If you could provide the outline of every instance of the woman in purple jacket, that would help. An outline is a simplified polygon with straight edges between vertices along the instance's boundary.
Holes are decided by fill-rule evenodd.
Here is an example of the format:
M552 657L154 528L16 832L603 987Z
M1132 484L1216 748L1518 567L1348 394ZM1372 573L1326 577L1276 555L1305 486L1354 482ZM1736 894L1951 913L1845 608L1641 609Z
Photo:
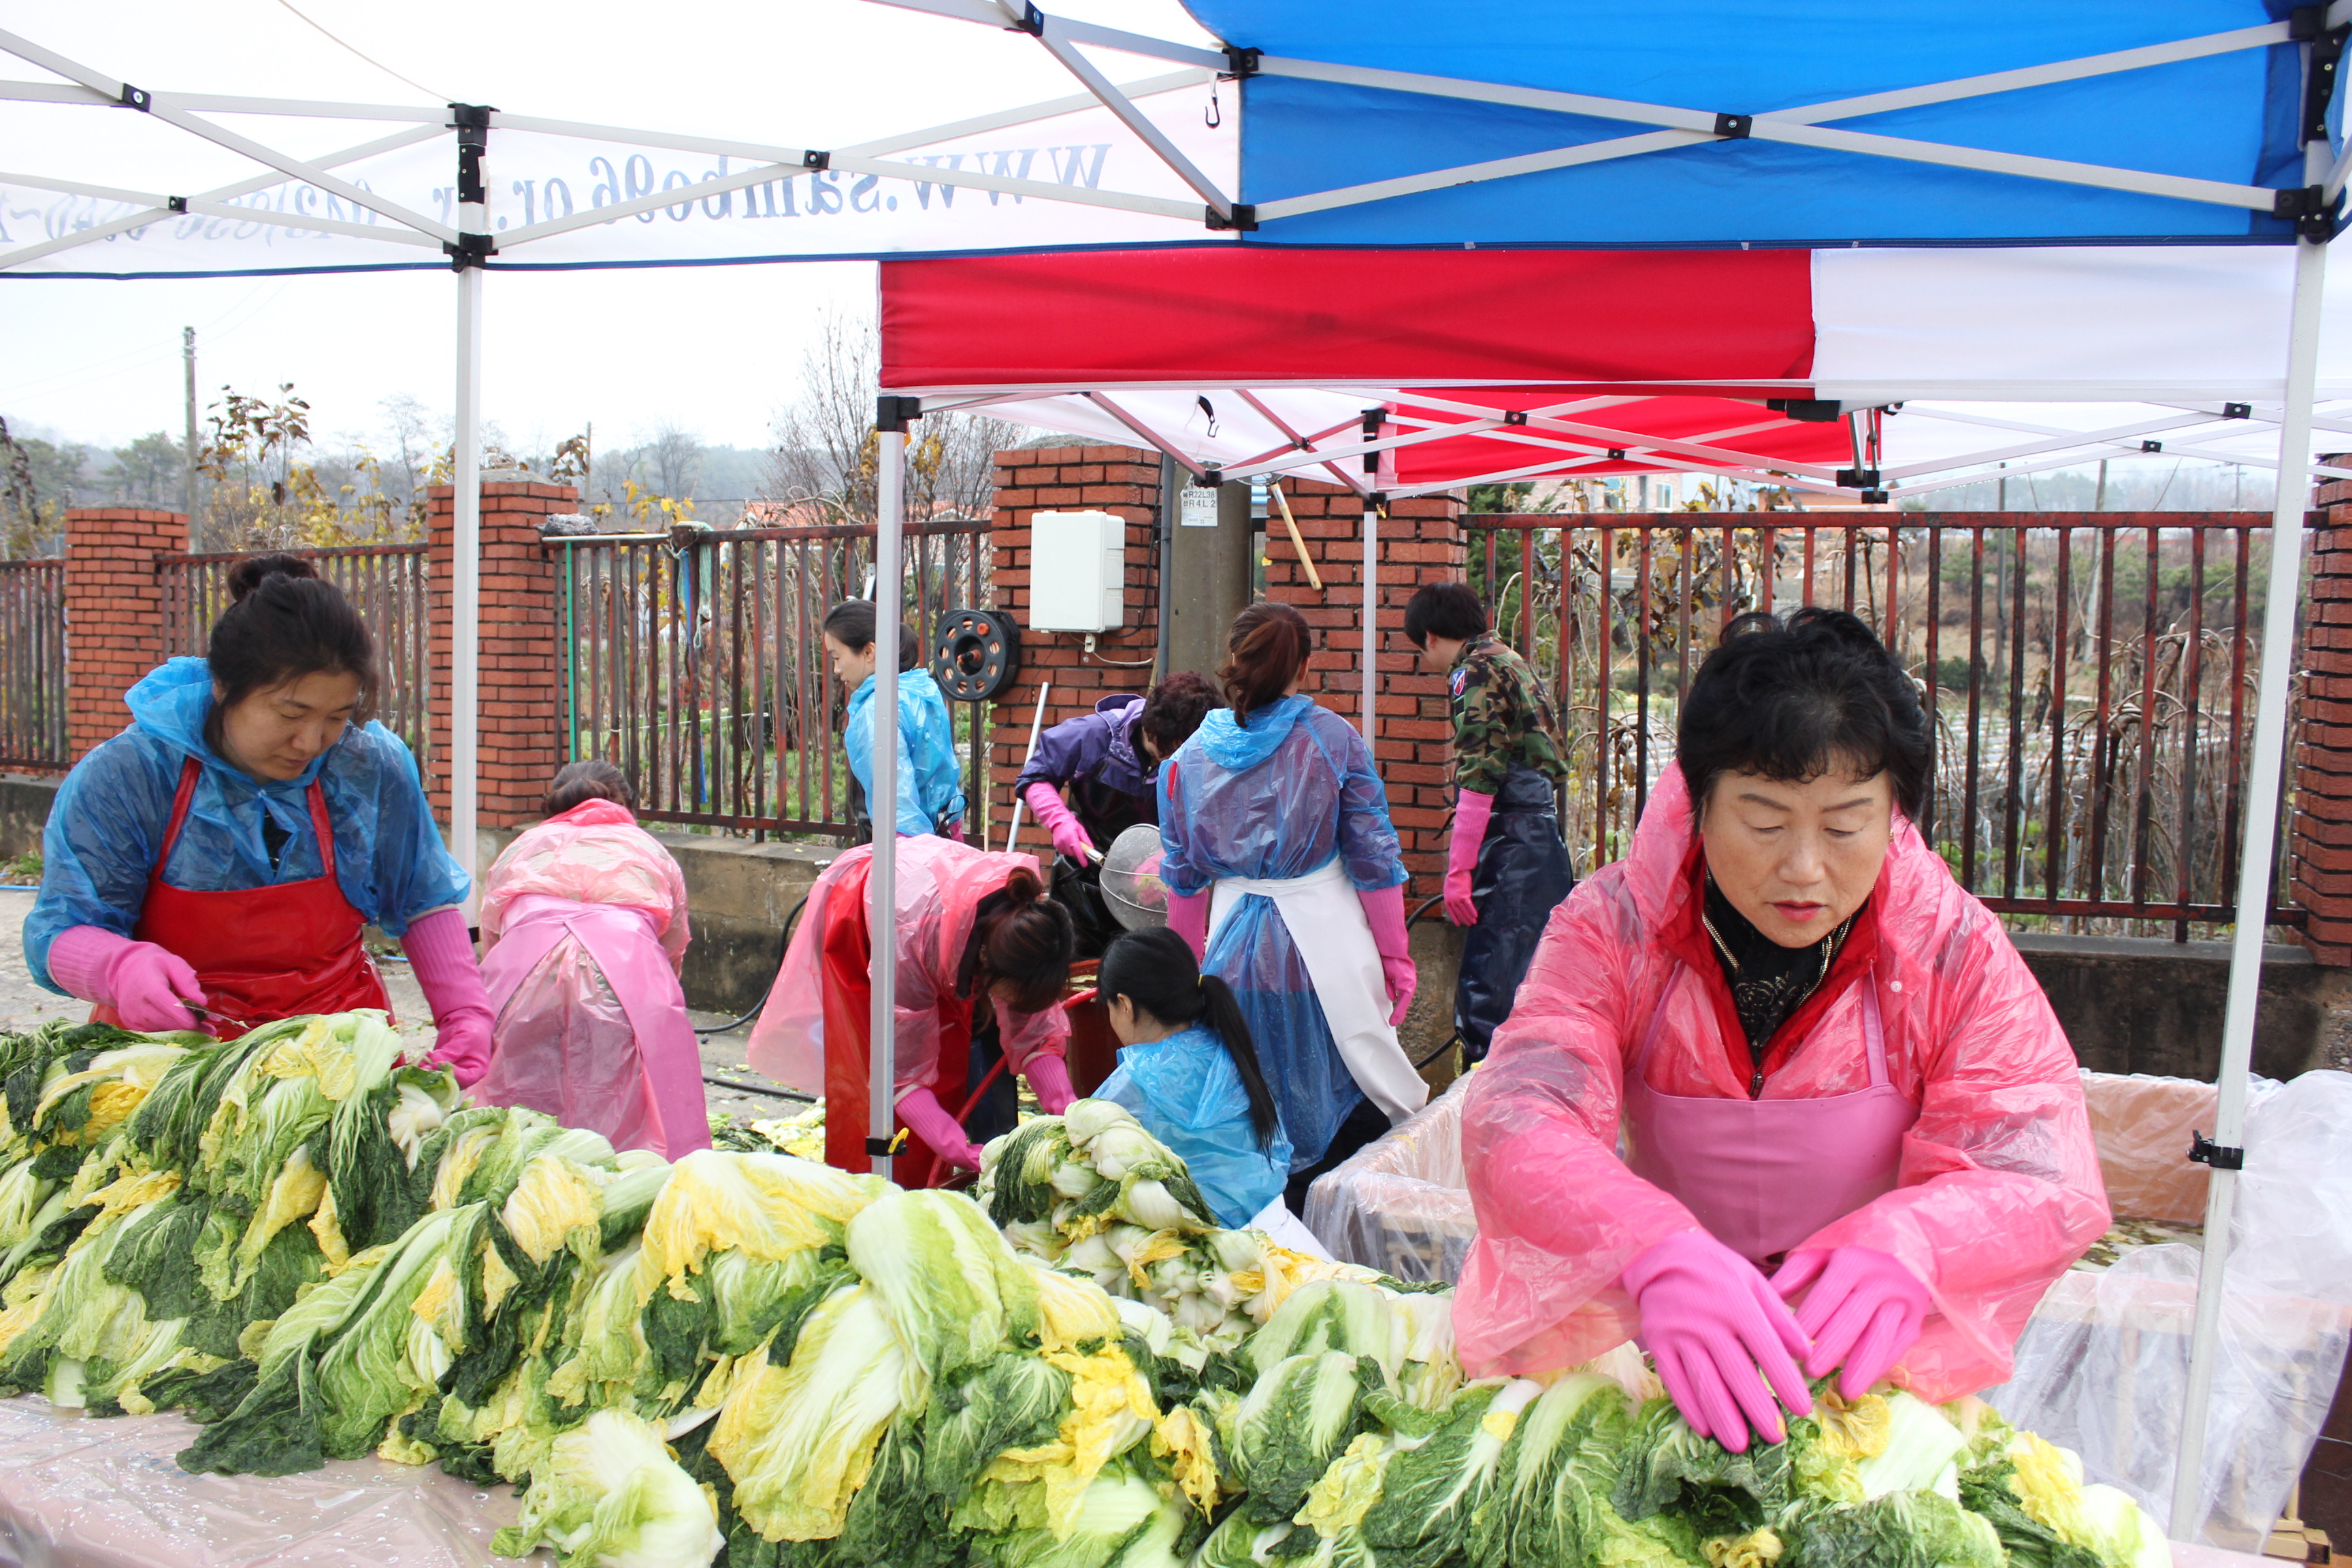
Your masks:
M1070 909L1076 921L1080 956L1096 956L1121 930L1101 902L1096 871L1102 853L1126 827L1159 822L1152 784L1159 763L1189 740L1211 708L1221 705L1213 687L1201 675L1188 671L1173 675L1144 694L1125 693L1101 698L1094 710L1045 731L1016 782L1015 792L1048 833L1061 858L1053 868L1054 896Z

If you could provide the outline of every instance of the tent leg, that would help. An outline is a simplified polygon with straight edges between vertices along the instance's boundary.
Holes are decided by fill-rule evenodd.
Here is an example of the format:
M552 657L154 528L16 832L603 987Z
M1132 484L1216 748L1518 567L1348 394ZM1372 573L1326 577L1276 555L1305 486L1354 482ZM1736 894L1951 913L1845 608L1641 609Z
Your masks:
M479 555L481 435L481 330L483 272L478 266L457 270L457 381L453 460L452 610L450 754L452 850L470 881L465 907L470 925L479 906L478 823L478 773Z
M2222 1148L2242 1148L2246 1089L2259 992L2292 680L2313 407L2322 310L2326 246L2299 239L2296 264L2254 740L2246 795L2242 856L2213 1138ZM2209 1408L2213 1385L2236 1173L2217 1167L2211 1172L2184 1415L2177 1463L2169 1531L2174 1541L2193 1541L2201 1523L2200 1497Z
M1374 746L1377 676L1378 542L1379 512L1376 505L1367 504L1363 516L1362 606L1362 682L1360 726L1368 748Z
M895 889L898 745L898 631L901 598L904 455L906 437L903 418L893 419L887 405L878 434L877 526L875 560L876 657L872 765L873 787L866 805L873 824L873 849L869 879L871 1017L869 1035L869 1132L878 1147L886 1149L895 1129ZM887 1153L875 1154L871 1169L887 1179L894 1163Z

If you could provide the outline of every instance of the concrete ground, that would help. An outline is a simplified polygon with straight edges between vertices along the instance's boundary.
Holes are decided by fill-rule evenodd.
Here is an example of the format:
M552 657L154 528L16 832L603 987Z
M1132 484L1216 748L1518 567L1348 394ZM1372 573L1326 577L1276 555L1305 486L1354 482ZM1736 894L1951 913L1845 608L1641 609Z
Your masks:
M22 1032L56 1018L86 1016L87 1005L40 989L33 984L24 960L20 929L36 896L30 891L0 890L0 1032ZM395 1015L404 1034L420 1041L419 1051L430 1049L429 1010L406 964L392 961L382 964ZM703 1039L703 1070L706 1075L767 1089L782 1088L747 1068L745 1058L749 1026ZM804 1102L705 1084L709 1111L745 1121L793 1114ZM698 1026L729 1021L724 1016L695 1012L689 1016Z

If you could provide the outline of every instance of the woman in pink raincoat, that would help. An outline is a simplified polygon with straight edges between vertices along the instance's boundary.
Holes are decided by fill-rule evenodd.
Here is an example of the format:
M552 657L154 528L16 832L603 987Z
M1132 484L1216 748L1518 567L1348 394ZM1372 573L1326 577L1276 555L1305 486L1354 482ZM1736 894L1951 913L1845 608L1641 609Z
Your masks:
M710 1144L699 1053L677 974L690 937L683 876L670 853L636 825L626 777L613 763L590 759L564 766L544 799L545 821L521 834L499 858L486 879L480 918L485 952L482 967L495 1016L492 1062L471 1093L477 1103L527 1107L604 1135L616 1149L646 1148L672 1160Z
M1511 1015L1466 1093L1462 1142L1479 1226L1454 1309L1462 1358L1473 1373L1538 1373L1573 1365L1638 1335L1684 1416L1735 1450L1784 1435L1779 1408L1811 1410L1806 1381L1842 1368L1841 1392L1855 1397L1886 1376L1937 1402L2004 1381L2017 1336L2044 1289L2103 1232L2110 1219L2073 1054L2039 987L1991 913L1960 888L1916 828L1930 771L1929 731L1910 679L1853 615L1810 608L1735 620L1696 676L1683 708L1676 762L1652 796L1627 858L1584 881L1553 916Z
M1075 1097L1066 1061L1070 1024L1061 1005L1072 963L1073 930L1069 912L1046 896L1034 856L989 851L934 835L903 835L896 840L895 906L887 934L895 952L894 1102L898 1126L910 1136L893 1159L892 1179L909 1188L939 1184L980 1166L981 1152L961 1125L973 1018L983 1007L992 1012L1006 1066L1029 1080L1043 1110L1058 1115ZM843 1170L867 1172L872 953L877 936L870 887L872 847L860 845L836 858L814 885L746 1053L751 1068L825 1100L826 1162Z

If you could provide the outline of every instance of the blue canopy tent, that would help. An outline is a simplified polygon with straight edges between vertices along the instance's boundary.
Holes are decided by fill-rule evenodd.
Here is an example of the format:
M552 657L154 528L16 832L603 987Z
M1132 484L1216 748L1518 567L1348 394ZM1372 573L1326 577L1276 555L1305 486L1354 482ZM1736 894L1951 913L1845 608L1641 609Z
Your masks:
M1434 374L1366 293L1369 356L1328 383L1252 359L1259 324L1206 295L1194 352L1119 369L1005 356L973 372L885 374L877 582L897 582L905 423L965 405L1147 438L1201 471L1329 468L1368 492L1387 482L1389 455L1453 429L1522 448L1483 476L1606 472L1635 446L1588 405L1640 392L1798 399L1856 416L1907 396L2145 402L2148 418L2073 434L1986 415L2006 444L1977 455L2053 465L2136 446L2147 429L2276 426L2279 494L2238 908L2263 909L2284 737L2326 256L2347 171L2335 89L2352 1L2292 8L2258 0L2089 0L2062 8L1998 0L1937 11L1836 1L1408 5L1387 0L1197 0L1211 42L1163 40L1044 14L1029 0L884 0L997 30L1002 47L1044 48L1076 79L1072 96L851 146L635 130L478 106L227 98L133 84L8 33L0 47L47 76L0 85L0 126L35 151L51 121L100 109L216 148L237 177L175 191L142 179L0 174L0 193L37 193L31 233L0 232L0 277L165 277L453 266L457 273L457 469L474 469L479 440L480 281L485 270L698 265L844 257L980 258L1140 248L1204 252L1203 260L1328 251L1805 252L1804 354L1780 371L1707 357L1704 332L1609 364L1490 365L1452 352ZM2226 1155L2214 1172L2174 1531L2192 1523L2233 1187ZM472 847L476 494L461 483L457 509L456 830ZM2240 1144L2263 931L2237 927L2215 1142ZM2180 320L2237 309L2255 277L2276 290L2274 369L2182 342ZM1853 496L1930 489L1978 466L1965 458L1866 463L1797 465L1799 484ZM877 796L894 795L895 643L878 640ZM1199 389L1238 391L1219 451L1180 428ZM1787 464L1728 429L1691 463L1785 473ZM1421 423L1364 430L1348 410L1418 387ZM1622 300L1608 292L1520 302L1528 311L1611 321ZM874 1039L891 1037L890 944L877 944ZM876 1137L890 1132L890 1052L876 1049ZM1481 389L1558 389L1559 405L1481 404ZM274 127L344 128L320 149L289 152ZM1154 73L1117 82L1098 56L1140 57ZM877 901L887 908L893 855L887 835L876 849ZM1099 281L1115 296L1121 263L1106 254ZM1367 495L1364 546L1377 550L1377 508Z
M1471 0L1438 7L1391 0L1187 0L1193 14L1223 45L1223 74L1237 79L1244 129L1237 185L1224 192L1171 157L1169 163L1244 247L1638 250L2005 247L2294 247L2293 309L2284 331L2277 499L2260 692L2237 909L2265 910L2289 698L2323 275L2352 150L2340 148L2337 79L2352 7L2242 0L2096 0L2059 7L2002 0L1949 8L1634 0L1547 6ZM2172 1534L2194 1534L2261 963L2263 921L2242 917L2236 924L2189 1387L2174 1488ZM893 4L1029 32L1118 112L1121 108L1076 53L1102 31L1043 15L1030 0L888 0ZM2102 343L2085 341L2077 376L2096 382ZM1605 318L1612 299L1578 298L1573 309ZM1611 390L1601 379L1561 376L1581 393ZM1170 47L1165 58L1202 64L1199 49ZM1416 438L1351 442L1349 453ZM1378 522L1367 502L1366 554Z

